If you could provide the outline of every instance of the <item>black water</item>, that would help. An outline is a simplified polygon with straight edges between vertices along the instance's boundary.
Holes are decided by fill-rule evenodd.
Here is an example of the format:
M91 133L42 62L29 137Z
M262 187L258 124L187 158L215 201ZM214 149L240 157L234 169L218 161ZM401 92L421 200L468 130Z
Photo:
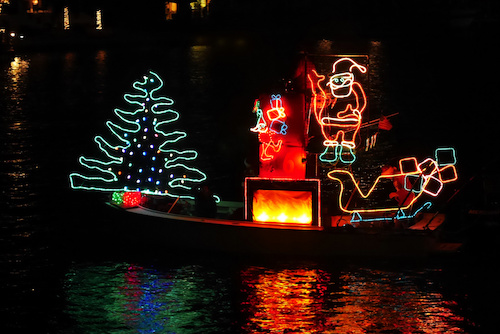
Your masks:
M225 199L240 200L244 161L256 153L256 138L247 130L254 125L253 101L259 94L283 88L283 80L293 71L298 52L352 54L370 55L370 113L374 116L399 112L388 140L395 140L394 155L406 153L429 157L437 146L453 145L458 151L460 184L469 190L466 180L486 169L496 169L498 141L495 120L498 79L494 41L454 36L447 39L389 39L352 41L321 39L297 42L248 35L222 34L183 43L166 39L109 48L37 50L4 54L0 57L0 148L0 248L0 307L2 332L61 333L274 333L298 332L317 333L465 333L494 332L499 306L496 247L487 247L449 257L399 263L384 261L352 263L346 259L325 262L302 259L247 259L198 255L174 256L138 247L117 250L111 243L96 250L92 237L100 232L86 229L89 219L93 228L108 221L95 206L102 198L69 190L68 173L78 170L78 156L96 152L93 135L105 133L105 121L112 117L112 108L124 106L122 95L131 91L131 84L152 69L166 81L162 93L174 99L181 114L180 126L189 133L186 145L199 149L199 165L210 177L212 189ZM453 207L463 209L482 201L480 193L474 192L459 196ZM492 229L479 236L481 244L499 240ZM79 240L77 246L65 241L69 235ZM461 220L454 230L464 228Z

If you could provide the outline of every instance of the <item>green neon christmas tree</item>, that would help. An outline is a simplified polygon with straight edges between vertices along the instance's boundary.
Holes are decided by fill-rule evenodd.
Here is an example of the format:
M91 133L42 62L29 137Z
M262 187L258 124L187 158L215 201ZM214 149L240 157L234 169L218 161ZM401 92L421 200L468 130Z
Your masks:
M125 94L124 99L130 106L130 110L115 109L116 121L107 121L106 124L111 134L109 140L97 135L94 139L100 150L101 159L88 158L83 156L79 158L79 162L86 170L85 174L77 173L70 173L71 188L88 190L118 192L136 192L181 198L193 198L192 188L206 180L206 175L198 169L189 165L199 156L195 150L179 150L174 147L188 135L184 132L172 129L173 123L179 119L179 113L169 108L175 103L172 99L165 97L156 97L157 92L163 87L163 82L157 74L151 71L141 79L133 83L135 94Z

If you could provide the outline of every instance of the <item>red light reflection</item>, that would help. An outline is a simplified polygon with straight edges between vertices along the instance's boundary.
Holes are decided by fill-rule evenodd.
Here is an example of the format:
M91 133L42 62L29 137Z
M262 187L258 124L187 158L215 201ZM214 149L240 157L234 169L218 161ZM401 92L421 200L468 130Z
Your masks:
M412 274L359 268L355 270L341 273L336 277L322 270L314 269L292 269L276 270L258 267L251 267L241 272L242 289L245 299L242 304L245 321L242 326L242 333L412 333L463 333L466 320L456 312L456 302L447 300L429 284L419 285L419 274Z
M289 269L280 271L266 270L261 268L253 267L242 272L243 291L248 294L248 298L244 305L244 312L250 314L247 323L243 326L244 331L250 333L282 333L289 332L322 333L324 328L323 324L324 320L322 309L324 309L323 298L326 287L325 282L328 278L324 272L314 269Z
M433 291L426 291L415 284L412 277L401 273L372 270L364 270L357 272L344 274L339 279L345 283L337 294L337 302L339 306L328 317L326 324L327 328L335 328L336 332L345 333L394 332L401 333L464 333L457 324L463 322L464 318L454 313L450 307L450 302L445 300L441 294Z

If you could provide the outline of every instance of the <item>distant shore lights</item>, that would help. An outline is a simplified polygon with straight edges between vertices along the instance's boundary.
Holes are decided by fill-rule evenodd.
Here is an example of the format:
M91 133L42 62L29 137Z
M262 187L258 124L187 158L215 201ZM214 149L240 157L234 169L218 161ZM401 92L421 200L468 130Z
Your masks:
M102 22L102 12L99 8L96 12L96 30L101 30L103 29Z
M69 30L70 28L69 7L64 7L63 12L63 29L65 30Z

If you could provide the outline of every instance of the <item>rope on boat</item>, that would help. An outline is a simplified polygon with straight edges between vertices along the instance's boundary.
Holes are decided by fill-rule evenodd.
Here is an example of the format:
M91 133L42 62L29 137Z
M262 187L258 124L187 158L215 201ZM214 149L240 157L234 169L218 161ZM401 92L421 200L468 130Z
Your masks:
M167 213L170 213L171 211L174 207L178 201L180 197L177 197L176 199L169 209Z

